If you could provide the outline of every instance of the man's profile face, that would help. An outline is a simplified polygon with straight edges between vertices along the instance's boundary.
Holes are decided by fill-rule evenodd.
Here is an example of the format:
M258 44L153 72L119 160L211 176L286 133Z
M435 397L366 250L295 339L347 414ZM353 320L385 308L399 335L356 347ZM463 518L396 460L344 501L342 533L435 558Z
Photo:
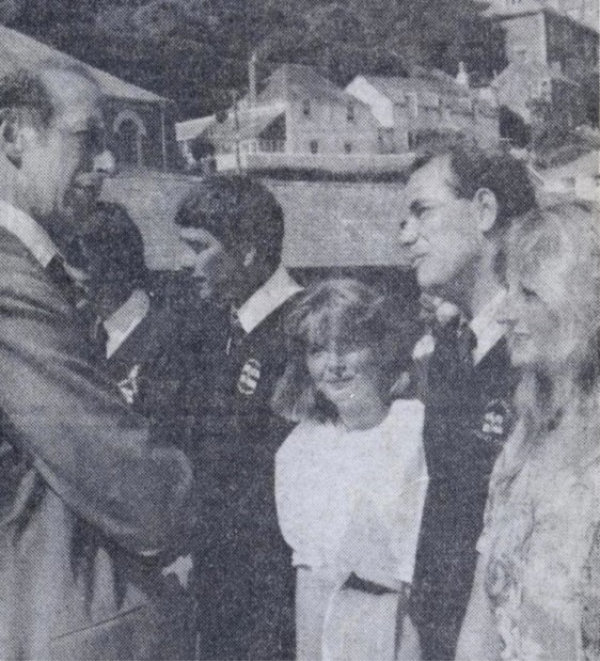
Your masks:
M201 298L223 304L232 302L235 296L239 275L243 269L234 256L214 235L204 228L178 228L178 238L176 259L178 267L189 271L196 282Z
M457 197L452 185L453 179L449 157L441 156L433 159L412 174L405 189L405 203L401 225L400 238L402 243L409 248L411 260L420 286L424 291L443 294L469 276L481 252L481 234L479 230L473 201Z
M19 174L24 204L30 213L38 219L58 217L62 223L81 222L99 193L101 180L93 171L94 158L103 150L103 128L99 89L84 77L72 72L50 70L42 73L42 78L52 98L55 113L48 128L36 127L29 131Z

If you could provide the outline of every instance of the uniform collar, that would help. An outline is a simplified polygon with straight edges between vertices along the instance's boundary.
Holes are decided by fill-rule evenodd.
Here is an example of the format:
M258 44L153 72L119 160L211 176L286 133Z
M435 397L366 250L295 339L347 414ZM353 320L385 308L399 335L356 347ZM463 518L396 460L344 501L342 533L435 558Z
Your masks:
M295 282L283 266L279 266L269 279L238 309L237 314L240 323L245 333L249 334L274 311L303 288Z
M60 255L60 252L45 230L30 216L26 213L3 200L0 200L0 226L15 236L27 249L43 268L46 268L50 262L55 256Z
M104 327L108 335L108 339L106 348L107 358L111 357L147 315L150 305L150 301L146 292L141 289L136 289L127 300L109 317L104 322Z
M506 298L506 291L503 289L484 306L469 324L477 339L477 344L473 352L473 356L474 364L478 364L498 342L504 335L505 330L503 325L498 322L498 314Z

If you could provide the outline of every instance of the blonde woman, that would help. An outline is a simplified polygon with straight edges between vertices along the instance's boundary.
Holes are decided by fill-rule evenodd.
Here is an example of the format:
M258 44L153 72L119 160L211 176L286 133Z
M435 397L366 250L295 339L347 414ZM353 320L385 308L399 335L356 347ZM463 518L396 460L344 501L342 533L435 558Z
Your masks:
M405 614L427 481L422 439L423 405L415 400L392 400L390 390L408 356L397 356L398 338L387 318L385 300L369 287L353 280L332 280L308 288L292 314L287 327L290 350L287 368L273 400L277 411L298 423L276 455L276 499L281 530L292 551L296 574L296 615L297 659L320 659L393 660L398 639L397 621L404 623L405 637L416 636Z
M588 207L566 203L525 218L513 232L507 253L508 298L502 319L507 325L511 361L523 372L516 399L520 420L496 465L490 488L484 532L477 547L480 555L471 599L460 637L457 657L463 659L551 660L599 658L600 648L600 360L599 348L600 306L600 242L596 217Z

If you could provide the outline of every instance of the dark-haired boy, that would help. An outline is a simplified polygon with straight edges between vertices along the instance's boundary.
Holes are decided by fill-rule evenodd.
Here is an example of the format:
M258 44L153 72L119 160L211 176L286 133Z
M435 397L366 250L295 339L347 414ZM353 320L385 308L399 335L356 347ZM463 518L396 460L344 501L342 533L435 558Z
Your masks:
M437 660L453 659L457 640L469 598L476 562L475 546L481 530L490 472L511 427L511 401L515 378L511 369L502 328L496 320L505 292L496 275L505 235L514 217L524 214L537 203L524 165L505 154L489 154L475 147L458 146L422 156L415 164L405 192L406 209L401 222L401 241L409 248L420 287L426 293L454 304L445 308L458 311L458 315L448 314L437 330L436 344L428 363L424 439L429 479L411 599L411 615L419 633L423 659ZM439 309L439 318L444 318L444 307Z
M175 218L180 240L179 265L190 272L206 305L195 319L189 315L182 341L190 356L187 407L190 423L186 448L202 487L195 558L196 592L199 616L199 656L204 659L282 659L294 657L293 608L294 577L289 552L279 532L274 501L274 456L288 429L270 410L271 392L286 363L282 323L285 312L300 289L281 264L284 214L272 194L263 186L245 177L212 176L204 180L181 205Z

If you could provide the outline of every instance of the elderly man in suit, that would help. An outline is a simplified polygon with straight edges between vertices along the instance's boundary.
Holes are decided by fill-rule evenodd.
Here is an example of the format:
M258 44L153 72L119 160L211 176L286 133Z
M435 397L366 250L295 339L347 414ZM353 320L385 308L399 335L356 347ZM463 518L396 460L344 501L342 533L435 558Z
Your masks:
M0 658L151 658L153 637L138 628L135 588L113 571L111 550L148 557L158 555L176 538L190 497L191 473L188 461L178 449L150 442L146 423L130 411L115 386L89 365L85 339L74 308L75 288L61 252L99 190L98 168L102 143L101 97L98 87L85 71L51 63L38 72L18 71L0 80L0 403L1 425L0 469L2 473L0 552Z

